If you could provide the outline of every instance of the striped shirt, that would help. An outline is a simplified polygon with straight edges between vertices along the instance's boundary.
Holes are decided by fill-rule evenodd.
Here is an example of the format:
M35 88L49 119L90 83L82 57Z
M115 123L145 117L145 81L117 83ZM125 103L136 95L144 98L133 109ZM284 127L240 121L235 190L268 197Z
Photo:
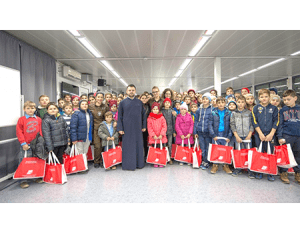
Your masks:
M71 115L67 115L65 112L63 115L63 118L66 122L68 127L67 128L68 132L70 132L70 127Z

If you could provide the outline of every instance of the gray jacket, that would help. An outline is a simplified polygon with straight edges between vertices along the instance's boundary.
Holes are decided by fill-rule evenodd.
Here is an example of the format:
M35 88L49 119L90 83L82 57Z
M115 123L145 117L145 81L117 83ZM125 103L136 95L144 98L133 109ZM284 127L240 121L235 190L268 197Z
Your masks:
M99 136L102 140L102 147L107 146L107 142L106 138L109 137L111 137L108 129L105 123L105 121L103 121L100 125L98 130L98 134ZM119 142L119 138L118 140L119 135L116 129L117 128L114 128L112 137L114 137L114 142L116 146ZM110 139L108 145L112 145L113 144L111 140ZM115 122L113 119L112 124Z
M247 110L249 109L245 109L241 112L240 112L237 110L232 112L232 113L230 121L230 125L232 132L237 132L238 136L241 137L247 137L250 131L254 132L254 128L252 124L251 111Z
M50 114L46 113L42 122L42 133L45 140L45 143L47 151L53 151L55 146L56 147L66 145L68 144L69 133L68 133L66 120L64 120L62 116L58 116L57 118L53 115L48 115Z
M163 107L161 111L163 115L166 120L167 124L167 130L166 135L171 135L176 132L175 129L175 123L176 119L174 115L173 117L172 111L174 110L170 109L165 109Z

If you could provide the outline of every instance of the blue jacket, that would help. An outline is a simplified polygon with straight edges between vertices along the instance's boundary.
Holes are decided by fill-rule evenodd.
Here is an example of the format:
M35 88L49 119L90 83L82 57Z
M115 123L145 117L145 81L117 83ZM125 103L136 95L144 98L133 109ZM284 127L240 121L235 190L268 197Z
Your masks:
M207 108L203 108L203 106L201 103L200 108L197 109L194 121L194 135L198 133L208 133L209 131L209 120L212 114L212 107L210 104Z
M264 108L261 104L257 104L252 110L252 122L254 129L258 127L261 129L262 133L266 135L270 133L273 127L276 130L279 124L279 116L278 109L277 107L270 104L269 104L265 107Z
M279 114L280 122L277 131L277 136L279 140L282 139L283 139L283 134L286 134L292 136L300 137L300 107L299 105L295 105L295 106L291 108L292 107L285 106L281 109Z
M87 129L86 112L83 110L79 108L79 110L74 112L72 115L70 125L70 137L72 142L80 140L83 140L85 143L87 136ZM90 141L92 141L92 135L93 117L91 112L88 108L87 112L89 113L90 119L89 138Z
M218 132L219 128L220 117L218 112L218 108L214 108L209 119L209 133L210 137L214 138L218 136ZM232 135L232 132L230 128L230 123L231 111L226 108L225 107L224 124L224 137L231 139Z

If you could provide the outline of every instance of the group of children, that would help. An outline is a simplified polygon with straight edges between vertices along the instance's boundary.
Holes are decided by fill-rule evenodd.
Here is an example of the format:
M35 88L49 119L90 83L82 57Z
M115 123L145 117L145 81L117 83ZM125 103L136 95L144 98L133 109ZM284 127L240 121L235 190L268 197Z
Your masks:
M200 95L196 95L195 91L191 89L182 95L174 92L170 89L164 91L162 97L155 98L155 90L152 95L145 93L138 97L143 103L146 111L147 123L147 130L144 134L144 140L145 156L148 152L148 146L159 146L160 142L169 149L170 156L173 144L188 146L194 144L194 138L198 138L202 154L202 163L200 167L204 170L212 165L211 173L215 174L220 164L211 164L207 158L209 143L215 143L242 148L257 146L263 141L263 151L267 150L267 142L271 144L272 153L275 145L290 143L297 162L300 162L300 115L299 106L295 104L297 99L295 91L291 90L285 91L283 95L284 106L281 110L281 100L279 96L266 89L261 89L258 93L259 102L256 106L254 97L247 88L243 88L240 94L234 94L232 88L226 88L226 98L217 96L216 90ZM38 132L44 137L46 151L54 153L62 164L63 162L63 155L67 148L76 145L78 153L87 153L90 143L94 144L94 168L103 167L101 152L110 149L114 145L118 145L121 139L116 129L118 114L118 105L125 96L121 94L118 96L107 93L98 92L75 96L66 95L58 100L58 104L50 101L48 96L44 95L40 96L38 109L32 101L25 102L24 107L25 115L18 120L17 127L17 136L21 144L20 163L26 151L28 157L33 156L29 143L35 138ZM224 163L223 168L225 172L235 176L242 173L242 169L236 169L232 172L229 166ZM285 183L289 183L286 169L280 169L280 178ZM262 174L248 171L249 178L262 179ZM295 179L300 185L300 168L294 167ZM25 188L29 186L27 180L23 180L20 187ZM268 174L268 180L275 181L274 176ZM41 183L41 178L35 181ZM170 164L174 164L171 159Z

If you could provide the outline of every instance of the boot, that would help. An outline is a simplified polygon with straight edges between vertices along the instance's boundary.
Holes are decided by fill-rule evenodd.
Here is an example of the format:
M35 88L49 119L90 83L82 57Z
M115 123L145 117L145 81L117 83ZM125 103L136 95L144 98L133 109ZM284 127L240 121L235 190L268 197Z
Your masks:
M229 167L228 164L226 164L223 166L223 170L228 174L232 174L232 172Z
M290 182L288 178L288 173L287 172L283 172L281 173L280 174L280 179L281 179L283 183L287 184L291 183Z
M218 165L217 164L213 164L211 171L212 174L215 174L218 170Z
M299 185L300 183L300 173L296 173L295 171L295 179L298 183Z
M173 163L172 159L170 159L169 164L172 165L173 165Z

